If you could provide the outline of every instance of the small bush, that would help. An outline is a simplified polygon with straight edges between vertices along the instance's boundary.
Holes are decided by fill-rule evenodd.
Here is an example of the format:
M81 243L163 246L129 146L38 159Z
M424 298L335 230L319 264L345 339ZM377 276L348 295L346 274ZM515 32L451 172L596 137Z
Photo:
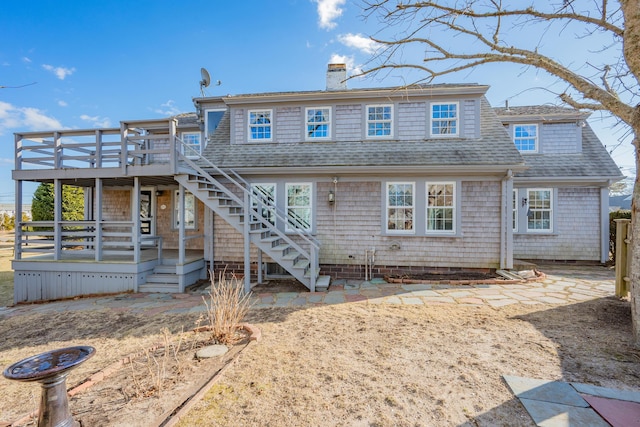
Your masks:
M232 344L242 339L237 330L242 322L250 307L250 298L248 293L244 293L242 282L234 276L230 279L225 278L224 272L221 271L217 283L212 273L211 278L211 289L209 292L209 301L203 296L203 300L207 308L207 318L212 340L218 343L225 344Z
M618 210L609 213L609 218L610 222L609 231L610 238L609 243L609 253L611 261L615 261L616 232L617 228L616 224L615 219L631 219L631 210Z

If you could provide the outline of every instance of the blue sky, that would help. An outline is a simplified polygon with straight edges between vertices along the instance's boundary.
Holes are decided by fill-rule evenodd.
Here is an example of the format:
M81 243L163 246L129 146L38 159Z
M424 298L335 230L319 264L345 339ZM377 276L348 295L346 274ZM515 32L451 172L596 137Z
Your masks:
M3 0L0 18L0 87L0 145L0 203L14 202L14 185L9 175L14 163L13 132L67 128L118 127L121 120L164 117L193 110L191 98L199 96L200 67L208 69L213 81L220 80L223 84L205 89L208 96L232 94L324 89L326 67L329 62L346 62L351 72L364 66L373 52L366 36L377 32L381 26L374 20L365 20L358 2L353 0L247 0L240 2L209 0L184 0L180 2L162 0L46 1ZM478 83L492 85L487 95L493 106L502 106L507 98L511 105L558 104L557 99L547 91L526 89L554 84L555 80L540 72L504 65L497 74L496 65L450 76L436 82ZM398 86L417 76L398 73L369 79L354 79L348 83L350 87ZM597 113L589 121L608 149L618 145L619 132L611 132L611 120L602 121ZM633 149L628 142L613 151L613 157L627 175L634 173Z

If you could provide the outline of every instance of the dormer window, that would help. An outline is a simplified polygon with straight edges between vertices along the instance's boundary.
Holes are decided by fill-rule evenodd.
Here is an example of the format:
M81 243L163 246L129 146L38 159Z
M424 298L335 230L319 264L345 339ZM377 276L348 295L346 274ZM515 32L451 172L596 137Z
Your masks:
M272 110L249 110L249 141L272 141Z
M431 103L431 125L430 127L432 136L458 136L459 132L458 114L459 108L457 101L456 103Z
M512 126L514 132L513 137L516 148L521 152L534 153L538 151L538 126L535 124L516 124Z
M329 139L331 136L330 130L331 124L331 109L328 107L324 107L320 108L306 108L306 140L314 140Z
M388 137L392 135L393 112L392 105L369 105L367 108L367 137L371 138L380 137Z

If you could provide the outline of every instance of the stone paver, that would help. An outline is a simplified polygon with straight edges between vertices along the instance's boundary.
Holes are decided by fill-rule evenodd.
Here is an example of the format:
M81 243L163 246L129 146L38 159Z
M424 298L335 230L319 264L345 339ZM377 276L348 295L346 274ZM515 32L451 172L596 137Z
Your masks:
M301 308L323 304L357 304L428 305L440 304L483 305L497 308L515 304L530 305L538 304L553 305L570 304L613 295L615 272L608 268L596 266L553 266L539 268L548 276L543 281L512 284L455 285L432 283L404 284L390 284L379 278L368 281L339 279L332 282L328 292L302 292L260 293L252 296L252 309L272 307L292 307ZM104 310L152 315L159 313L179 314L184 313L199 313L206 310L201 298L205 291L188 294L126 294L69 300L38 304L27 304L10 307L0 307L0 318L32 313L59 313L67 311Z

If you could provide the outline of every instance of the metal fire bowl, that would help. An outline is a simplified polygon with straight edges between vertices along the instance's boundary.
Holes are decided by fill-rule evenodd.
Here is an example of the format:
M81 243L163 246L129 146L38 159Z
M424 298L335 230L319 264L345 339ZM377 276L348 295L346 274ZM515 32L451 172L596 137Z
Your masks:
M47 352L24 359L10 366L3 371L3 376L8 379L26 382L39 381L65 373L69 370L89 359L95 354L95 348L88 346L75 346L55 350Z

